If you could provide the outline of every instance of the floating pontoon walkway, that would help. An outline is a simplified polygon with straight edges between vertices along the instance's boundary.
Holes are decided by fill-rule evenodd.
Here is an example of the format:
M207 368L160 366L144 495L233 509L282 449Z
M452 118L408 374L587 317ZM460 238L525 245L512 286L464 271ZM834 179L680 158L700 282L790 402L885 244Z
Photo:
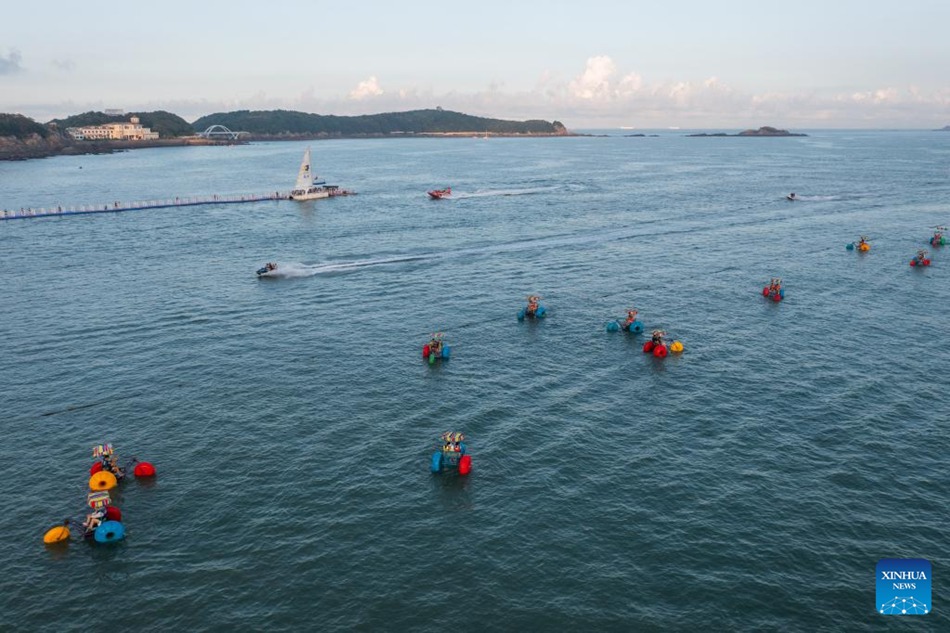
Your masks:
M232 204L288 199L288 195L277 192L268 194L228 195L200 197L176 198L164 200L141 201L128 203L116 202L104 205L87 205L74 207L28 208L17 210L0 210L0 220L20 219L101 213L110 213L142 210L205 205Z

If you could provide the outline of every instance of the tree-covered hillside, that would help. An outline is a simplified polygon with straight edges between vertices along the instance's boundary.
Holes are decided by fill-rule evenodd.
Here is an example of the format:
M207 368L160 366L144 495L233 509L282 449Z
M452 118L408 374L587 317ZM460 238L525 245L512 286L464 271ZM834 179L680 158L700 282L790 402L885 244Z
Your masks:
M268 111L238 111L212 114L200 118L193 124L195 131L202 131L211 125L220 124L235 132L239 131L262 135L316 135L339 136L373 136L416 133L481 133L485 132L497 134L561 134L567 132L561 123L538 120L512 121L478 117L440 109L426 109L413 111L354 116L319 115L295 111L278 110Z
M165 111L141 112L131 112L121 115L111 115L96 111L92 111L52 121L63 131L69 127L77 127L119 122L128 122L131 116L135 116L139 118L142 125L149 128L153 131L158 132L161 138L170 138L194 135L194 129L189 123L179 116Z
M34 134L38 135L43 138L47 138L51 132L48 127L39 123L28 117L18 114L0 113L0 137L14 137L20 139L28 137Z

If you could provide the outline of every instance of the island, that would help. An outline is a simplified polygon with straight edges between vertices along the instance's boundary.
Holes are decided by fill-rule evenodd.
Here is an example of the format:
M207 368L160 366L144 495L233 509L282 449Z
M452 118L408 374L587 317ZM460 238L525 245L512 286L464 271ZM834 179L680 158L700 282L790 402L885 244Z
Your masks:
M0 160L21 160L59 155L108 153L138 148L191 145L225 145L262 140L312 140L340 138L471 137L542 137L575 136L561 122L538 120L514 121L481 117L450 111L438 108L357 116L322 115L288 110L222 112L204 116L190 124L178 115L164 111L119 113L87 112L42 124L20 114L0 114ZM111 136L108 129L130 129L133 136Z
M808 134L798 133L792 133L787 130L783 130L768 126L764 126L757 129L747 129L737 134L719 133L706 133L688 134L687 137L804 137Z
M192 124L197 133L214 125L221 125L256 140L310 139L331 138L367 138L425 136L566 136L572 135L561 122L538 120L516 121L480 117L438 108L355 116L322 115L288 110L219 112L201 117Z

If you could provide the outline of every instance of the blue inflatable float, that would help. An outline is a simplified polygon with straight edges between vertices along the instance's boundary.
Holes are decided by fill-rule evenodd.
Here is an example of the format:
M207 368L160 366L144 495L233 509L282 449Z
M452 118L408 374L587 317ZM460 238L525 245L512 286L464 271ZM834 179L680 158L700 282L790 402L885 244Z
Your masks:
M94 540L98 543L110 543L119 541L124 538L124 527L122 523L117 521L104 521L95 529L94 536Z
M608 323L606 327L607 332L615 332L623 330L632 334L638 334L642 333L644 326L642 322L638 320L635 320L629 324L619 320L615 320Z

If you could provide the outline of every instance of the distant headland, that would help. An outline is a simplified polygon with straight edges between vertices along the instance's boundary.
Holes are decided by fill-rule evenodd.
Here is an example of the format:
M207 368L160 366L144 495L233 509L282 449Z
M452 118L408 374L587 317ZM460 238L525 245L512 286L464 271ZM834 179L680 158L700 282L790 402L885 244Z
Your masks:
M705 133L691 134L685 135L691 137L804 137L808 134L798 133L792 133L787 130L783 130L768 126L764 126L757 129L747 129L737 134L719 133Z
M538 120L514 121L480 117L436 108L430 109L356 116L321 115L288 110L222 112L204 116L190 124L178 115L164 111L125 113L87 112L42 124L19 114L0 114L0 160L20 160L65 154L106 153L144 147L231 144L262 140L300 140L341 138L465 137L480 136L529 137L573 136L561 122Z
M950 125L948 125L941 128L934 130L935 131L950 131Z

